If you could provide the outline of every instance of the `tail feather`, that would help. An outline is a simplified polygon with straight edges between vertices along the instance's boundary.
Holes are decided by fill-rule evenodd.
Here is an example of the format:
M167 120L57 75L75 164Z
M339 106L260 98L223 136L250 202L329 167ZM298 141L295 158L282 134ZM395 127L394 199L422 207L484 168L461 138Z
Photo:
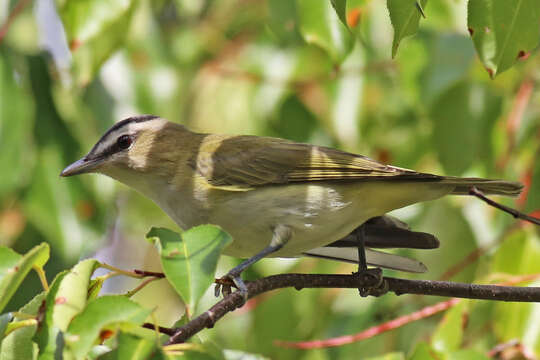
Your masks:
M378 251L367 248L365 250L366 260L369 265L390 269L416 273L423 273L427 271L427 267L422 262L402 256ZM358 253L356 248L333 247L325 247L315 248L304 253L304 255L308 256L358 264Z
M483 193L487 195L497 195L512 196L514 197L519 195L523 189L523 184L517 182L513 182L501 180L495 180L479 178L470 178L446 177L440 182L455 185L455 189L450 193L456 195L468 195L471 187L475 187Z

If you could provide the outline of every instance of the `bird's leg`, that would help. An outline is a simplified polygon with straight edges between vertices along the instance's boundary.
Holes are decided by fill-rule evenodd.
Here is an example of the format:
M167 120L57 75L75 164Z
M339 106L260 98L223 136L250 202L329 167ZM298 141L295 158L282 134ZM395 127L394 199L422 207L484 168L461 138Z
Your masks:
M376 268L368 269L367 264L365 250L365 224L362 224L355 232L358 245L357 244L358 258L358 272L356 273L361 283L370 282L376 284L372 286L359 286L358 290L361 297L366 297L370 295L379 296L387 292L387 285L383 278L381 268Z
M273 236L270 244L261 251L252 257L244 261L240 264L232 269L224 276L218 280L215 289L215 296L218 297L221 293L225 296L231 293L231 285L228 285L227 282L232 282L244 298L244 304L247 300L248 294L247 288L240 276L243 271L256 262L270 254L275 252L282 248L287 243L290 238L292 233L290 228L288 226L278 225L273 229Z

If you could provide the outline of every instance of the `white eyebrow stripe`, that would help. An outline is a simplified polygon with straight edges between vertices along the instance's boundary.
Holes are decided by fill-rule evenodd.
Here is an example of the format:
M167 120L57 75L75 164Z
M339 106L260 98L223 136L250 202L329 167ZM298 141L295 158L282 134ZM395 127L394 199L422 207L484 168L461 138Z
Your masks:
M123 135L132 135L145 128L159 128L165 125L162 119L158 117L154 117L152 118L144 119L141 121L133 120L120 124L122 122L130 119L123 120L113 125L94 146L87 155L98 156L106 152L114 146L118 138ZM121 125L117 128L114 128L119 125Z
M118 129L108 134L106 138L100 140L91 151L92 155L100 154L111 148L116 142L119 136L130 133L128 125Z

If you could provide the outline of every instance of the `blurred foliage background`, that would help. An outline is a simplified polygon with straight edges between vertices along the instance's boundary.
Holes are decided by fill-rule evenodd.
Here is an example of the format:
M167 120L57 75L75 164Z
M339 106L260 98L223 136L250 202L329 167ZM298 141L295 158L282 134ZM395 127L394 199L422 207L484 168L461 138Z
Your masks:
M481 51L477 54L467 23L467 1L459 0L423 2L426 19L421 19L418 33L396 43L388 9L394 1L354 0L332 3L321 0L223 0L21 1L0 0L0 101L0 243L22 253L44 240L51 244L52 258L46 266L48 279L83 258L94 257L125 269L160 270L155 249L143 239L150 226L176 227L152 202L107 178L96 175L64 179L57 176L64 166L84 155L105 130L116 121L138 114L156 114L200 131L274 136L340 148L403 167L445 175L489 177L523 181L527 187L522 197L501 201L530 213L540 210L540 109L538 36L518 27L510 44L532 37L534 51L520 53L495 73ZM435 352L444 358L481 359L495 346L513 339L533 354L540 355L539 304L513 304L467 301L443 319L441 314L367 340L336 348L302 350L275 347L273 340L312 340L352 334L442 300L412 295L362 299L352 290L323 289L319 290L283 290L262 297L223 319L200 336L223 347L261 354L271 358L320 359L371 357L428 359ZM458 197L412 206L395 213L417 231L432 232L442 241L440 250L402 252L423 260L430 270L417 278L478 282L503 281L512 275L540 273L540 244L537 231L473 199ZM164 280L151 285L135 298L155 311L160 322L169 327L183 314L182 304ZM310 259L261 261L247 273L252 278L286 271L344 273L355 271L352 266ZM32 273L6 309L15 310L40 291L39 279ZM124 279L106 282L104 292L123 292L134 284ZM221 273L238 261L225 257L220 263ZM208 306L216 300L209 294L203 302ZM524 356L507 350L503 357ZM538 22L539 9L530 15ZM522 6L538 7L532 0Z

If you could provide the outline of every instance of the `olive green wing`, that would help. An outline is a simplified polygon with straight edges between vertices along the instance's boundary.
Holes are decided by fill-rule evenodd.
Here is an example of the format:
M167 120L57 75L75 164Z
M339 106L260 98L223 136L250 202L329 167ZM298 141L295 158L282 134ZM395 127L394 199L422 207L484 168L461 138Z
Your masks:
M190 161L191 166L212 185L218 187L230 187L240 189L246 189L264 185L319 181L352 181L367 180L376 178L391 179L440 179L439 176L420 173L396 167L385 165L366 157L329 148L307 144L291 142L283 139L248 136L240 136L228 137L210 135L202 142L198 156Z

